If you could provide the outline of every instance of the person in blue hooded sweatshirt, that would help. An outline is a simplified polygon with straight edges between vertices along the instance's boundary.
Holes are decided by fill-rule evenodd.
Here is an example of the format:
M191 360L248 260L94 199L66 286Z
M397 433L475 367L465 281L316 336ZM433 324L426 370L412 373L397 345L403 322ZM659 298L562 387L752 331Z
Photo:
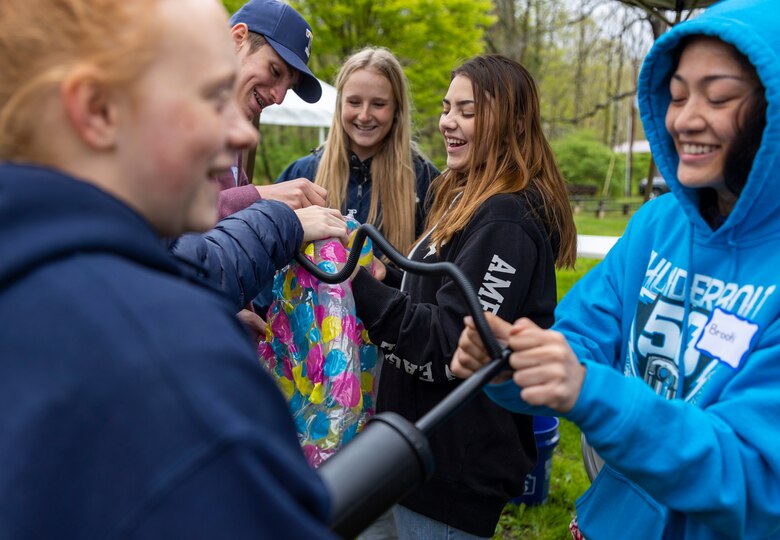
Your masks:
M0 464L0 538L142 538L333 538L326 526L331 501L324 485L304 459L285 399L261 365L231 305L213 284L186 273L161 239L213 227L217 215L218 175L229 170L236 152L257 143L256 133L240 111L235 90L238 67L223 5L213 0L40 0L33 2L3 2L0 33ZM277 261L289 259L303 240L345 234L347 228L337 210L314 238L287 205L266 200L253 206L265 210L264 244L271 255L259 261L269 278Z
M511 348L509 381L495 381L486 391L498 403L517 412L560 415L576 423L605 463L589 489L577 502L577 533L589 540L626 538L659 539L780 538L780 278L780 176L778 169L780 62L780 5L774 0L724 0L697 17L675 27L657 41L644 62L639 81L639 102L643 124L657 164L673 192L649 202L632 218L623 236L603 261L574 286L556 310L554 328L545 331L523 318L512 324L490 317L493 332ZM452 363L453 373L465 378L486 361L484 348L469 320Z

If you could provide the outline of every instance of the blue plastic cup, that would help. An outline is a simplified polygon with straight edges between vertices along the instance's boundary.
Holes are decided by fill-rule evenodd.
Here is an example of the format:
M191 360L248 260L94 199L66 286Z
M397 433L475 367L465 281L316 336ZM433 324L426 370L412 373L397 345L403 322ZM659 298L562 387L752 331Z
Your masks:
M524 492L522 496L514 498L511 502L518 505L523 504L530 506L544 504L548 498L554 450L558 443L560 437L558 429L559 421L558 417L534 416L534 432L536 440L538 455L537 463L533 470L526 476Z

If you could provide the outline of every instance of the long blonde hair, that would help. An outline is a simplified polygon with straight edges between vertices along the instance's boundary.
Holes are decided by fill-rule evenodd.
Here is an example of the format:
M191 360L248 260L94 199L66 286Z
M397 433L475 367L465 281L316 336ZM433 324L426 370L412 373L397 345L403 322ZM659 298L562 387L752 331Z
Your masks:
M97 68L105 84L118 87L131 83L153 58L159 35L155 21L157 0L43 0L27 1L3 0L0 10L0 159L16 159L36 162L42 149L35 146L34 136L37 126L42 120L37 113L41 102L62 83L65 76L77 63L88 63Z
M396 108L392 126L371 164L372 187L368 222L377 226L394 246L403 253L407 253L415 239L416 179L413 158L414 145L411 141L411 107L408 95L408 85L400 63L393 54L384 48L367 47L354 54L343 64L336 78L337 98L335 111L330 131L314 182L328 190L327 205L345 210L350 172L349 153L350 141L342 123L342 102L344 86L352 74L360 70L369 70L387 79L391 86Z
M496 194L528 191L534 195L528 200L541 205L536 210L554 244L560 243L555 266L573 266L576 258L576 232L564 180L555 160L552 150L542 131L538 93L532 77L524 67L515 61L499 55L484 55L470 59L452 72L452 78L463 76L471 80L475 105L475 145L470 156L470 164L465 173L446 169L433 185L434 193L432 208L427 218L426 229L436 228L431 232L430 242L439 248L467 225L482 204Z

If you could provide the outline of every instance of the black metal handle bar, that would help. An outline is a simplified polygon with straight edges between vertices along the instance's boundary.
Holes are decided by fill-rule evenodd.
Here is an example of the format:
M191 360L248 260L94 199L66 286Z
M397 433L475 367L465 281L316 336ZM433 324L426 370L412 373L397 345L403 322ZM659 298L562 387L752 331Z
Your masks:
M320 281L331 284L343 282L351 276L357 265L361 249L366 237L370 237L386 256L402 269L412 273L426 275L447 275L456 283L464 298L477 330L489 354L491 361L463 382L417 422L415 426L427 436L441 425L447 419L481 391L484 385L494 378L508 363L509 350L501 347L488 325L473 287L463 272L454 264L449 262L423 263L412 261L402 255L371 224L363 224L356 230L352 249L344 266L339 272L331 273L323 270L300 252L296 253L295 260Z

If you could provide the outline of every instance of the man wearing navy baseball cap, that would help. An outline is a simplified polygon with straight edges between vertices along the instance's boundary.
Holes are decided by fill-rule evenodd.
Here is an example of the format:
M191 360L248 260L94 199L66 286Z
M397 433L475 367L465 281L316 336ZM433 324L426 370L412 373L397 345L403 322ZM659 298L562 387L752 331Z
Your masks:
M231 18L231 32L240 64L237 85L240 106L248 119L259 117L265 107L282 103L289 88L307 102L314 103L320 99L322 91L319 81L307 66L312 50L313 33L310 25L292 6L275 0L249 0ZM224 217L244 208L261 198L278 200L295 209L312 205L325 206L326 190L304 179L295 180L289 185L253 185L243 170L243 153L238 156L233 171L219 176L218 181L222 189L218 203L219 217Z
M259 117L265 107L282 102L291 87L304 101L312 103L320 99L322 91L319 81L307 66L312 50L313 32L307 21L290 5L274 0L249 0L231 18L231 32L240 65L236 86L240 107L249 121ZM326 206L327 191L304 177L280 184L254 185L244 170L246 150L237 153L232 169L215 178L221 188L217 205L220 219L246 208L261 198L282 201L294 210L314 205ZM244 309L238 315L257 337L265 334L265 322L252 310ZM191 258L180 244L174 251L180 258ZM194 260L201 263L200 255Z
M242 65L239 83L243 98L249 98L242 105L252 102L251 112L258 114L265 106L283 101L285 88L290 86L305 102L314 103L320 99L322 91L319 82L307 66L311 53L313 35L311 27L299 13L289 5L275 0L250 0L231 17L232 31ZM274 83L262 88L264 82L271 82L263 77L264 67L270 67ZM266 43L271 47L262 47Z

